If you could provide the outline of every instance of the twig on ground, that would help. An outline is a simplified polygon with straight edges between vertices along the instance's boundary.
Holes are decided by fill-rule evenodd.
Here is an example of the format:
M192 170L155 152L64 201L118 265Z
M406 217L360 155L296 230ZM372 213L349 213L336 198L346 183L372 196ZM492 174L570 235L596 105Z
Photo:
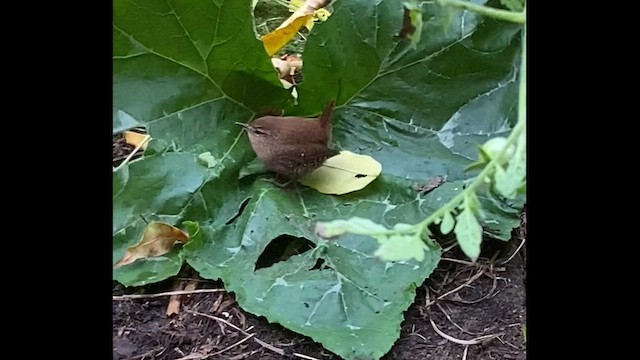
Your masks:
M182 295L175 294L170 296L169 302L167 306L166 315L170 316L174 314L179 314L180 309L182 300ZM197 283L193 281L188 282L185 286L185 280L177 280L177 285L175 291L191 291L195 290Z
M430 317L429 320L431 324L434 331L447 340L451 341L458 344L465 345L473 345L482 343L499 336L504 335L502 333L496 334L491 334L482 336L469 340L464 340L455 338L441 331L436 325Z
M446 297L454 293L467 286L473 282L481 276L486 270L486 268L482 267L481 266L480 270L467 281L463 284L449 291L444 294L437 297L436 300L441 300ZM426 306L431 306L435 301L430 303L429 302L424 305Z
M408 334L411 335L416 336L424 340L426 344L428 341L424 336L420 334L415 332L415 324L413 324L412 327L411 332Z
M257 334L253 333L246 336L246 337L239 341L219 351L210 354L205 357L204 357L201 359L207 358L212 356L221 354L235 347L248 340L256 335Z
M496 290L497 284L497 277L494 277L492 287L490 291L485 295L477 299L473 300L464 300L460 299L452 300L451 301L457 302L465 304L472 304L477 303L486 299L493 295L495 290Z
M443 254L449 251L459 245L457 244L459 243L455 242L453 244L442 250L442 254Z
M237 346L255 336L255 334L249 334L249 335L237 342L219 351L212 353L204 355L205 354L192 354L175 360L190 360L195 359L200 360L208 358L212 356L218 355L223 353Z
M466 360L468 352L469 345L466 345L463 352L462 359L462 360Z
M259 352L263 350L254 350L252 351L243 353L229 358L229 360L238 360L246 358Z
M246 331L227 321L221 318L211 315L202 313L196 311L186 310L186 312L201 316L207 317L217 321L222 322L239 331L245 335L250 335ZM281 355L285 354L284 350L276 347L263 341L255 337L252 339L265 348ZM310 360L320 360L315 358L302 354L297 353L293 353L294 356L305 359Z
M407 335L419 337L420 338L426 342L424 343L428 343L428 340L422 335L418 333L412 332Z
M452 258L442 257L441 260L457 263L472 266L477 267L483 265L476 262L474 262L463 260Z
M482 333L475 333L467 330L463 328L453 321L450 316L445 310L439 302L434 303L438 306L441 311L449 321L450 322L457 328L463 332L468 334L471 335L479 335Z
M516 346L505 340L504 340L500 337L496 338L502 343L512 347L513 348L517 350L519 350L521 349Z
M213 315L203 313L196 311L190 310L186 310L187 313L189 313L209 318L225 324L239 331L245 335L246 335L250 334L246 331L231 323L226 320Z
M127 295L113 296L112 299L117 301L135 299L147 298L151 298L175 295L181 295L201 293L206 293L226 291L223 289L197 289L188 291L184 290L153 294L133 294Z
M512 260L515 256L520 250L525 243L526 242L526 238L522 238L522 240L520 244L510 257L504 261L501 262L500 265L503 265L507 263Z
M293 355L304 359L311 360L319 360L319 359L305 355L297 353L293 353Z
M163 350L164 352L164 348L163 347L159 347L151 350L142 354L128 358L131 360L137 359L141 359L149 355L150 355L159 350Z
M281 355L283 355L285 354L284 350L267 343L257 338L253 339L259 344L264 347L268 349Z

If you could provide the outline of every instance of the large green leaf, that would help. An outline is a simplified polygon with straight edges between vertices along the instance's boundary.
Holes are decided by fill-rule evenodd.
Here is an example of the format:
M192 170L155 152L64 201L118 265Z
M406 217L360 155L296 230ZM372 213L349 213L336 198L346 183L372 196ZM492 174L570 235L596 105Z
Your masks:
M123 1L115 0L114 4L113 25L114 82L113 87L114 119L114 133L141 124L148 125L150 133L155 138L172 138L178 135L179 145L186 146L214 143L217 133L228 130L222 124L234 126L227 118L247 120L252 114L248 109L259 112L262 107L279 108L291 97L281 86L260 41L254 35L249 1L209 0L169 1L143 0ZM177 126L181 134L174 133Z
M114 173L114 262L138 239L144 226L143 218L179 226L185 221L197 222L200 228L178 254L206 278L222 279L244 309L319 341L328 349L347 359L378 359L387 352L398 337L403 314L413 300L416 288L433 270L441 257L439 248L428 249L423 260L385 263L374 256L379 244L371 237L348 235L325 242L313 233L315 222L362 217L391 228L398 223L416 224L460 192L470 175L463 169L477 157L477 146L493 136L507 136L516 116L519 40L516 26L487 20L466 11L452 10L446 22L434 4L423 4L423 31L414 51L408 41L398 39L404 12L402 0L338 0L328 21L315 26L305 46L304 82L300 85L298 106L281 86L252 27L249 0L181 1L114 1L114 133L143 123L153 138L146 155ZM339 148L374 157L384 165L382 175L362 191L342 196L327 196L308 188L281 189L253 174L238 180L240 168L255 157L245 136L233 122L245 122L265 107L286 107L287 114L314 115L333 97L338 104L333 117L333 141ZM271 241L283 235L306 238L316 246L311 250L257 270L256 263ZM438 175L449 181L425 195L418 194L410 186ZM118 279L129 285L143 281L139 272L132 276L126 269L152 260L141 260L119 269ZM172 275L173 268L151 274L153 281ZM491 210L482 224L495 218ZM512 223L501 221L503 231Z
M413 221L420 219L419 201L409 194L400 192L396 184L381 181L358 195L337 197L323 195L309 188L285 191L269 183L257 181L247 188L250 199L243 213L230 226L213 226L206 228L203 237L187 245L187 261L206 278L224 278L225 288L236 293L237 300L246 310L262 315L293 330L312 337L343 357L379 358L387 351L399 334L402 314L413 301L415 289L434 269L439 259L440 249L430 251L421 262L412 261L385 263L373 256L378 246L376 241L364 236L346 236L337 241L321 241L313 234L314 224L317 220L325 220L357 214L385 222L386 214L400 204L411 204L414 215L408 218ZM310 239L316 244L314 249L264 268L256 269L256 262L271 241L283 234ZM207 193L221 190L212 184L210 189L202 190ZM323 265L315 268L321 258Z

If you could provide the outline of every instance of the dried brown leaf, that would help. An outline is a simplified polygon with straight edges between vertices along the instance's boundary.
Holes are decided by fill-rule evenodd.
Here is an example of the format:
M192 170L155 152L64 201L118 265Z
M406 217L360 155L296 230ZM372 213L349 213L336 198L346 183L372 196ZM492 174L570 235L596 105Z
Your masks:
M129 248L121 260L114 265L115 268L130 264L139 259L160 256L170 251L176 243L180 243L185 244L188 240L188 234L185 232L173 226L162 223L155 222L148 225L144 231L140 241L136 245Z

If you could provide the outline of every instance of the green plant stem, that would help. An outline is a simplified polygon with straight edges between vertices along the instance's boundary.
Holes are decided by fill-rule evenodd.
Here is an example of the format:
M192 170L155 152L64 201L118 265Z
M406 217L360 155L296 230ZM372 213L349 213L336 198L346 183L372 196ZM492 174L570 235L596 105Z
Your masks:
M506 152L513 143L518 140L521 133L526 130L526 26L523 31L522 44L522 56L520 74L519 94L518 121L507 140L506 144L499 155L492 158L490 161L467 188L423 221L415 225L418 234L422 234L428 225L436 221L436 219L443 217L446 212L450 212L454 210L456 206L465 199L466 194L473 192L484 183L486 177L490 175Z
M526 23L526 8L519 12L509 11L472 3L470 1L458 0L438 0L439 5L449 5L466 9L477 13L483 15L498 19L512 22L522 24Z
M518 120L518 124L524 124L521 126L525 127L526 121L526 24L523 28L522 45L521 68L521 78L519 90L519 103Z

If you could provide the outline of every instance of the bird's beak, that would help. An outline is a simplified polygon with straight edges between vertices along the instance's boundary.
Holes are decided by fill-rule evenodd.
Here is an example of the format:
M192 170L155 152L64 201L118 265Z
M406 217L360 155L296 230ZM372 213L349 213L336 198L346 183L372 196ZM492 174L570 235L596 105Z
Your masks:
M244 123L239 122L235 122L236 125L242 126L245 130L249 128L249 125Z

